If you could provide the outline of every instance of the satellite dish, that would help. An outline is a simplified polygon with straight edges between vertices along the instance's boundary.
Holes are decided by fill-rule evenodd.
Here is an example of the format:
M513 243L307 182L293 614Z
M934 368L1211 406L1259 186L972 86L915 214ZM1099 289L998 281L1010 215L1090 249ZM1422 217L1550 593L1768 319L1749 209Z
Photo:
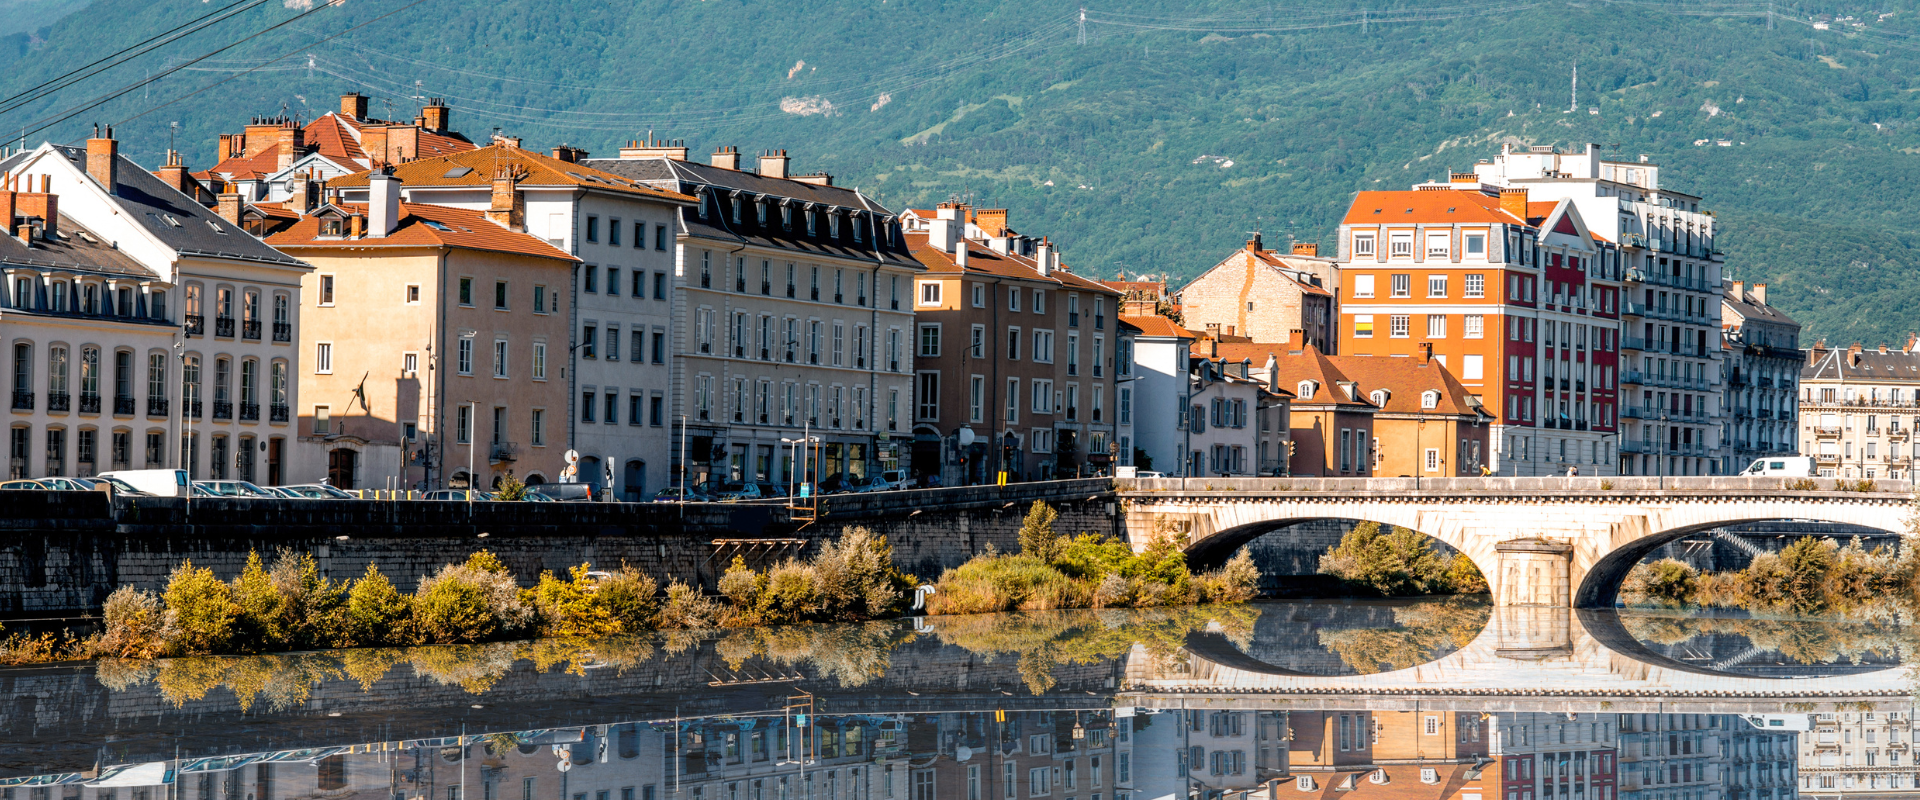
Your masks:
M576 450L568 449L563 456L566 463L573 464L579 462L580 456Z
M974 443L976 437L973 431L969 428L962 427L957 434L958 442L961 447L967 447Z

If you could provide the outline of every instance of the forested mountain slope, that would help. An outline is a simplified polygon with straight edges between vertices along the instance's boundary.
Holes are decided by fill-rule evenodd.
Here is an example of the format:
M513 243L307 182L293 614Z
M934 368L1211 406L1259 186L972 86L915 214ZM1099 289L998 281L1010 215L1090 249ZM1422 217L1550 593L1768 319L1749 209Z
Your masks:
M92 122L116 122L131 155L150 162L167 146L170 121L192 167L208 166L216 132L237 129L253 114L319 115L350 89L375 95L374 114L412 117L422 96L447 97L457 126L478 141L496 126L542 148L565 141L604 155L646 133L686 139L697 155L731 143L747 154L785 147L798 171L826 170L897 208L961 196L1010 208L1016 229L1052 236L1082 272L1196 274L1257 229L1270 241L1330 241L1352 192L1435 178L1497 152L1500 141L1570 145L1596 141L1623 158L1644 154L1666 166L1670 185L1704 195L1718 214L1734 278L1771 281L1774 300L1831 341L1892 340L1920 326L1916 245L1920 176L1920 8L1910 1L1879 6L1622 2L1370 4L1298 0L1291 7L1130 0L1087 7L1083 41L1078 4L1039 2L900 0L562 2L557 0L353 0L306 14L310 0L274 0L235 19L58 95L0 114L6 140L79 140ZM221 6L188 0L98 0L53 25L44 42L0 53L0 95L8 95ZM282 27L43 130L61 112L281 21ZM1579 106L1569 112L1576 62Z

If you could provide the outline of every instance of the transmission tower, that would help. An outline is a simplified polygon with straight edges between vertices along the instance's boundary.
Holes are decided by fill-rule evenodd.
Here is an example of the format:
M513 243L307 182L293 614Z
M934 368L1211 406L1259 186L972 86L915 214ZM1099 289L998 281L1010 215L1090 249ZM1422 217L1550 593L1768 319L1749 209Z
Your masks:
M1087 42L1086 11L1083 7L1079 9L1077 43L1084 46Z

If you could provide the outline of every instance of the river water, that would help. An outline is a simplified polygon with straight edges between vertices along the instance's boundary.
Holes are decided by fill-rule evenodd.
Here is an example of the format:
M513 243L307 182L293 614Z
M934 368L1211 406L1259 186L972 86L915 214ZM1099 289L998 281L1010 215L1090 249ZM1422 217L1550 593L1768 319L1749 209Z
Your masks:
M1263 603L1169 610L1052 612L698 633L584 643L555 641L0 669L0 784L5 800L933 800L1212 800L1394 797L1427 800L1774 800L1802 795L1915 795L1913 678L1901 662L1912 646L1900 620L1760 618L1730 611L1497 609L1458 599Z

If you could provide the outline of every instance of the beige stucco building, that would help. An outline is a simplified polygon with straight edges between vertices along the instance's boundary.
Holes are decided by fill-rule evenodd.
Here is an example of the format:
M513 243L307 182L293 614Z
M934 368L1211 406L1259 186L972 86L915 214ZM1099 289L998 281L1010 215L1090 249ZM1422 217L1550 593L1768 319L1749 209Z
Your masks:
M577 259L518 228L512 216L398 201L398 182L376 175L369 205L327 205L269 241L315 266L302 285L305 362L297 377L305 403L297 410L299 441L292 476L300 481L326 480L341 488L462 488L471 473L484 488L510 473L530 483L555 481L563 470L568 392L565 373L571 307L569 283Z
M1920 354L1913 339L1902 349L1891 349L1884 345L1869 350L1856 343L1845 349L1829 349L1820 341L1809 350L1800 374L1798 438L1801 454L1813 456L1819 474L1826 477L1906 479L1920 450L1911 435L1920 422Z
M1293 349L1301 349L1303 340L1326 354L1338 352L1333 322L1337 312L1335 290L1339 283L1335 259L1319 257L1316 243L1296 243L1289 254L1266 249L1257 233L1242 247L1186 285L1179 293L1183 325L1191 331L1216 330L1224 335L1249 337L1253 342L1291 344Z

